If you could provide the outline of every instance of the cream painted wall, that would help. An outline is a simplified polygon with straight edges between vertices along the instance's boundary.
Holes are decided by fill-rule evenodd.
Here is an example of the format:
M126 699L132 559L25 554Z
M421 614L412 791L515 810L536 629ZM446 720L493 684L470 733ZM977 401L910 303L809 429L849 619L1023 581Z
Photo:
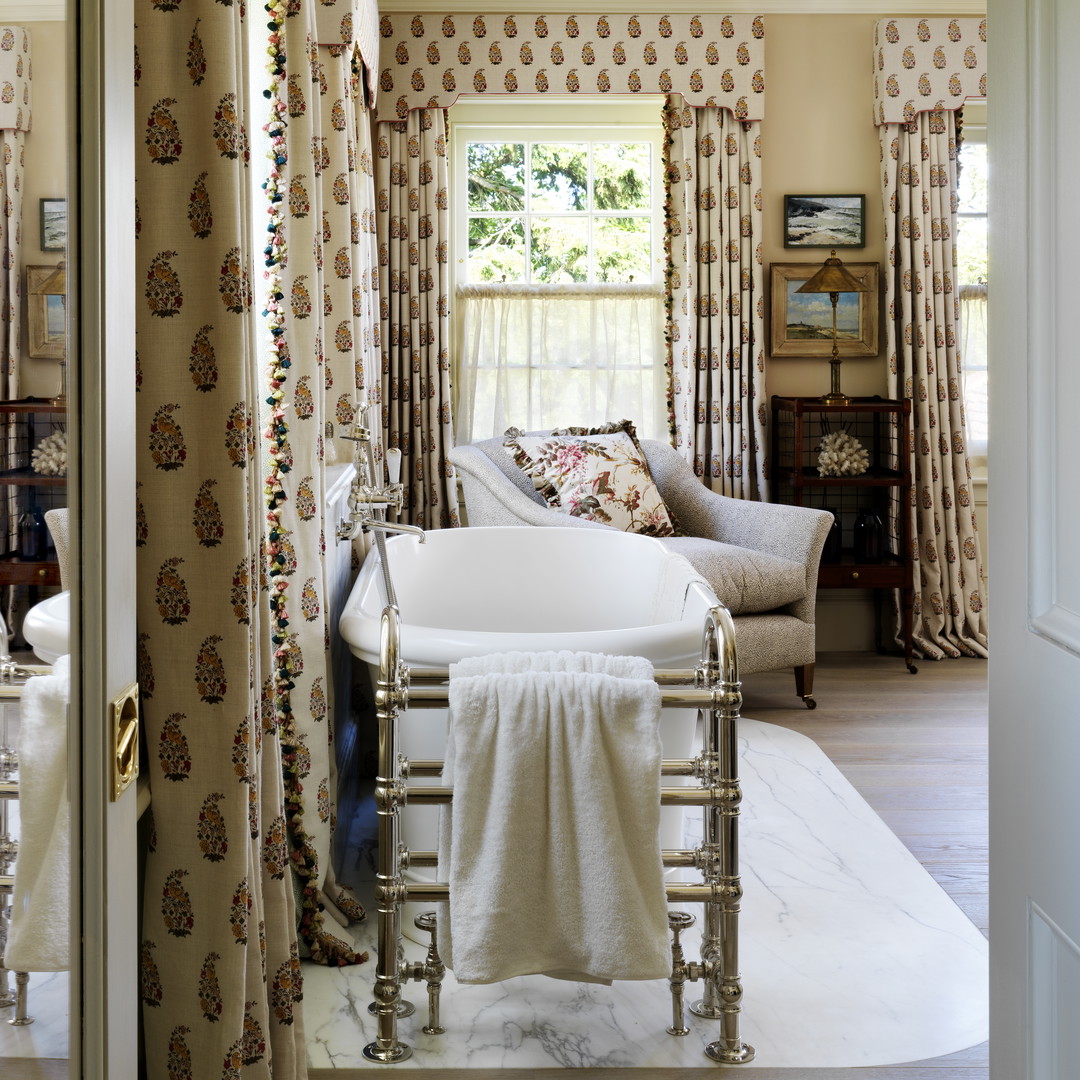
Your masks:
M877 130L873 125L871 56L875 16L819 15L769 15L767 22L767 57L766 117L762 124L762 151L766 284L772 262L819 263L829 251L783 247L782 215L784 194L866 194L867 246L837 251L843 261L885 263ZM770 395L813 396L829 391L828 359L767 358L767 388ZM884 352L877 358L845 359L841 366L841 387L846 394L864 396L887 393Z
M767 17L767 100L762 132L766 283L772 262L815 262L829 253L818 249L784 249L782 227L784 194L866 194L866 248L837 251L845 262L877 262L884 272L885 260L878 133L872 119L872 30L880 15L772 14ZM818 651L857 650L873 648L875 615L871 596L860 591L822 590L818 602ZM770 395L815 396L829 389L829 363L823 359L767 358L767 391ZM841 388L851 396L887 395L886 361L884 348L877 358L845 359L841 366ZM985 560L988 512L986 477L975 483L976 511Z
M767 291L772 262L818 263L829 251L783 247L782 215L784 194L866 194L866 248L841 249L836 254L846 262L877 262L882 268L885 260L877 130L872 121L872 45L875 16L811 15L769 15L767 22L767 99L762 131L764 207L764 255ZM820 590L817 611L819 652L874 649L876 616L874 594L861 590ZM816 396L829 390L830 379L828 359L771 358L767 355L767 392L771 395ZM884 351L876 358L845 359L840 367L841 390L855 397L887 394Z
M62 259L58 252L42 252L40 248L39 198L65 197L67 189L67 25L60 21L21 21L30 33L33 70L33 129L26 135L22 240L24 265L55 265ZM22 355L20 359L20 394L24 397L52 397L59 391L61 366L55 360L30 359L26 354L27 330L24 322Z

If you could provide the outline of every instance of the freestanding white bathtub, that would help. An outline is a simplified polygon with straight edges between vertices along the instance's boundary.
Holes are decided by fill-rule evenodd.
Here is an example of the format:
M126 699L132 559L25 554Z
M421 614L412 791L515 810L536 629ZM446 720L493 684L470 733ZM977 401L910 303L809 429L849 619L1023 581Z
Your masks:
M425 544L406 534L387 538L386 550L401 618L401 660L413 669L444 668L463 658L496 652L568 650L644 656L658 668L692 668L699 662L705 614L717 599L682 557L673 554L656 539L616 531L573 528L479 527L428 532ZM378 677L380 621L386 598L380 562L374 549L363 565L340 620L341 633L353 652L370 666L373 687ZM447 710L407 710L400 722L400 748L408 758L442 759L447 729ZM660 723L664 758L692 757L697 714L686 708L665 710ZM438 841L438 807L407 807L401 817L401 837L409 849L434 850ZM668 848L682 847L682 809L666 806L661 812L661 844ZM433 880L436 871L413 867L408 874ZM411 917L402 924L411 934Z

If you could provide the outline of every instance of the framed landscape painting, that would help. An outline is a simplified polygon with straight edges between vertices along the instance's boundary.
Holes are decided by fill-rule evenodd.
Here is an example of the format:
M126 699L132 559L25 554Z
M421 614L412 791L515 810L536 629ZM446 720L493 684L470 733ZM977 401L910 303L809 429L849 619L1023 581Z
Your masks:
M65 296L56 294L35 294L34 290L56 272L57 266L34 266L26 266L26 284L28 327L27 349L29 358L42 359L64 359L66 354L66 336L67 328Z
M772 263L771 268L771 355L775 357L832 357L832 304L828 293L797 293L798 288L819 270L821 263ZM838 352L841 357L865 357L878 355L879 287L879 267L877 263L844 263L844 267L857 280L866 286L868 291L839 293L837 308L837 334Z
M806 248L865 247L865 195L784 195L784 246Z

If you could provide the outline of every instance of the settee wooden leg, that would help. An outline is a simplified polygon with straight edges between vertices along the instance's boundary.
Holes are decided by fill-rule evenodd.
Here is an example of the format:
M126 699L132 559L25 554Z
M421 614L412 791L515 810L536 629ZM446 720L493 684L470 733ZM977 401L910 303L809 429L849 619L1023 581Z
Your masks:
M795 667L794 670L797 696L801 698L808 709L816 709L816 702L812 695L814 678L815 664L811 663Z

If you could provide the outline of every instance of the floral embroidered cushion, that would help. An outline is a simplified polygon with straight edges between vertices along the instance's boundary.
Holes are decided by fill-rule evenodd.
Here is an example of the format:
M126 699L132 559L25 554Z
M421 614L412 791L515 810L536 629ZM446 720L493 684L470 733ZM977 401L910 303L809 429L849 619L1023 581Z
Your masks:
M509 430L504 444L551 508L567 514L627 531L653 536L673 536L675 530L662 498L651 477L645 456L636 441L632 423L625 421L595 429L558 429L549 435L527 436L513 428Z

